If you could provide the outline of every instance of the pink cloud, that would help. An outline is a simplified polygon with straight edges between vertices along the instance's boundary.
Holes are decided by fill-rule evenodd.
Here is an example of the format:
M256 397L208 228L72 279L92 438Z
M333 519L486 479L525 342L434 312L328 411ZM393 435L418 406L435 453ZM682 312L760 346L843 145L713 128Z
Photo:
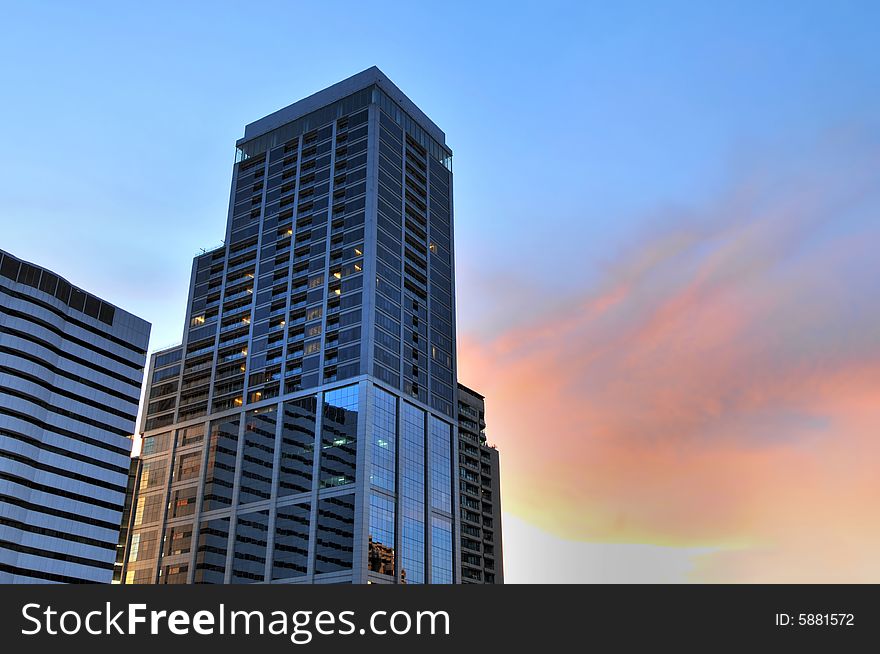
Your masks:
M505 509L564 537L595 541L721 547L721 553L705 554L697 570L700 578L723 581L809 579L880 581L880 567L873 563L880 540L875 514L880 488L880 308L876 303L880 266L875 250L880 234L880 176L877 152L851 148L819 152L815 169L800 164L791 174L752 180L700 216L646 237L606 271L602 284L572 297L546 297L533 313L491 339L463 331L460 346L460 378L487 395L491 437L502 447ZM822 561L821 573L810 567Z

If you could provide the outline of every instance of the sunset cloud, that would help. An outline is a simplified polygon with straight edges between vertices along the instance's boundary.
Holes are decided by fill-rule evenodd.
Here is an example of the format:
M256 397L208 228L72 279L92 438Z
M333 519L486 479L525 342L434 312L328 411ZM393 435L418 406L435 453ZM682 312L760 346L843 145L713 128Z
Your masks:
M461 328L460 378L487 395L490 436L502 449L505 510L563 539L704 549L689 576L707 581L880 581L880 527L875 517L880 494L880 261L880 149L848 133L836 136L798 161L760 166L712 206L663 220L608 267L600 283L576 293L523 295L514 324L492 331ZM526 288L526 282L513 277L499 281L509 288Z

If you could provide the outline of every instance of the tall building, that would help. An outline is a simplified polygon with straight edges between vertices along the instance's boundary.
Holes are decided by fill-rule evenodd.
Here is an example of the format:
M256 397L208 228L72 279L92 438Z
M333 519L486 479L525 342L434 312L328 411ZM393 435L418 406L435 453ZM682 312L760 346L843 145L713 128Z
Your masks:
M53 273L0 250L0 583L90 582L109 583L112 577L129 467L129 462L150 328L146 322L75 286Z
M125 583L449 583L458 581L458 498L453 466L457 456L457 417L451 154L442 131L376 68L372 68L248 125L237 144L224 245L194 258L182 345L154 354L150 363L140 468L123 573Z
M503 580L502 530L499 453L495 447L488 445L485 432L485 401L482 395L459 383L458 388L458 418L459 452L461 578L463 583L502 584Z

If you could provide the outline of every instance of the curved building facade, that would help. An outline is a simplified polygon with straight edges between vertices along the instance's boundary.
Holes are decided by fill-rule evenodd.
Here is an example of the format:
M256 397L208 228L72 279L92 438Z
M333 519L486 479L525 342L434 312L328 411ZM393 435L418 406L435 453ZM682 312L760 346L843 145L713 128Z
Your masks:
M52 272L0 251L0 583L83 582L111 582L128 475L132 435L135 425L150 328L150 324L78 288Z

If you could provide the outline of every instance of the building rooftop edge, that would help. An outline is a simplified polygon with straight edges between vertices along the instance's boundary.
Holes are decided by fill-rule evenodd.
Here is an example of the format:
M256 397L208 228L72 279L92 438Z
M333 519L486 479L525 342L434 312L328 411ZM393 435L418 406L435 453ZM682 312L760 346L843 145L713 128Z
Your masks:
M141 322L147 329L147 334L151 331L152 325L149 321L126 310L114 303L101 296L78 285L73 283L68 279L54 270L27 260L20 257L6 250L0 248L0 254L7 256L54 275L68 284L72 287L98 299L102 302L107 304L123 314Z
M481 394L469 387L459 381L457 384L458 388L484 400L485 396Z
M290 122L374 84L378 86L407 113L436 141L448 149L445 140L445 133L396 86L378 67L373 66L246 125L244 136L235 143L240 145L269 132Z

